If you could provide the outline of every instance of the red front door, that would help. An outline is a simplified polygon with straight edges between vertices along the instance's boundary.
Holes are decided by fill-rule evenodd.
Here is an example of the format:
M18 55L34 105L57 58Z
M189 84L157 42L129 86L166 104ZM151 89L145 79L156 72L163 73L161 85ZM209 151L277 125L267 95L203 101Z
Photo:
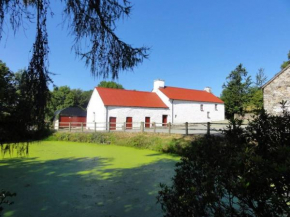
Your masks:
M110 116L109 121L110 130L116 130L116 117L111 117Z
M162 126L167 126L167 115L163 115L162 118Z
M132 117L126 117L126 129L132 129L132 124L133 120Z
M145 117L145 128L150 128L150 117Z

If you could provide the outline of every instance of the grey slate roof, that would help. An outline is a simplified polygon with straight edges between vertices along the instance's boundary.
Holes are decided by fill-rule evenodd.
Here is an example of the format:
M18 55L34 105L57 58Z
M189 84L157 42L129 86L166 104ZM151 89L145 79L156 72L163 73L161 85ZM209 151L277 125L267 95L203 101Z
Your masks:
M85 117L87 116L87 112L83 109L79 107L75 106L77 107L69 107L59 110L54 113L54 116L61 116L78 117Z

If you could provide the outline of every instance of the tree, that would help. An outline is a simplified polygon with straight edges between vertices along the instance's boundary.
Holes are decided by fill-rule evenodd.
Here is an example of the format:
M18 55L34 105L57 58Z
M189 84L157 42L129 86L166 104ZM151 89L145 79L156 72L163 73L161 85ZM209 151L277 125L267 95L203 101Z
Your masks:
M172 186L161 184L161 189L159 192L158 200L162 207L165 217L170 217L181 216L185 217L200 216L228 216L245 217L268 216L275 217L284 216L288 216L290 212L290 160L290 136L289 132L290 128L290 114L284 111L283 116L272 116L263 112L244 129L240 125L241 121L233 122L225 132L223 137L210 136L202 138L194 142L191 147L187 150L181 160L176 166L176 175L174 176Z
M15 109L16 94L15 83L15 77L14 75L6 65L7 64L3 63L0 59L0 121L2 121L6 118L13 114L13 112Z
M112 88L115 89L124 89L124 87L120 84L117 83L113 81L101 81L98 85L98 87Z
M245 107L247 111L252 112L256 112L261 110L262 108L263 110L263 92L261 88L263 86L267 79L266 75L264 74L264 70L265 69L261 68L257 71L255 85L251 86L249 89L249 99L247 103L244 107Z
M124 42L115 34L116 26L116 22L121 18L129 16L131 11L131 3L126 0L83 0L79 1L71 0L62 0L63 7L64 22L66 22L71 35L75 37L73 47L77 56L84 60L86 65L89 66L93 75L107 77L110 75L113 79L118 78L120 70L131 70L143 61L147 56L148 47L135 48ZM28 19L28 23L36 23L36 37L33 46L32 56L27 71L22 75L26 85L24 90L27 101L35 103L30 104L30 112L34 114L33 121L41 131L44 127L45 110L49 99L49 93L48 84L52 82L48 68L48 57L49 51L47 25L47 15L50 10L50 0L26 0L20 1L10 0L0 1L0 41L3 31L4 23L10 23L13 30L15 33Z
M72 106L78 106L84 108L86 108L91 96L92 92L93 91L83 91L80 89L70 89L70 87L66 86L62 86L58 87L54 87L53 92L52 90L50 94L51 96L49 102L48 101L47 111L46 116L47 114L47 119L50 120L53 118L55 111L66 108Z
M289 64L290 66L290 51L289 49L288 56L288 60L283 62L281 66L281 69L283 69L287 67Z
M135 48L121 40L115 33L117 21L122 18L129 17L131 12L131 3L127 0L83 0L79 1L69 0L60 0L63 4L63 22L67 24L70 34L75 37L73 47L76 53L80 58L85 60L86 65L90 66L91 71L93 75L108 77L111 74L112 78L117 78L120 71L131 69L143 61L147 56L148 47ZM37 65L38 69L45 69L47 65L47 55L49 51L48 42L48 34L46 26L47 14L51 9L49 0L26 0L20 1L6 0L0 2L0 40L3 32L3 24L7 18L15 33L23 24L25 20L32 21L36 18L36 39L34 45L33 55L31 63L33 62ZM85 40L90 43L89 46L82 46ZM36 58L43 58L40 62ZM83 49L88 48L88 50Z
M260 88L264 85L267 80L267 76L265 75L264 70L265 69L262 68L258 69L258 71L256 75L256 79L255 86L259 88Z
M28 72L24 70L16 74L16 75L12 72L9 69L1 60L0 63L0 144L7 143L25 141L30 140L37 137L42 135L45 130L43 123L42 111L40 115L39 114L40 110L37 109L37 105L38 89L33 82L28 75Z
M251 84L251 78L247 76L248 73L245 68L243 68L242 64L241 64L237 66L235 70L231 72L229 76L226 78L227 80L226 84L223 85L223 90L221 95L221 99L224 101L225 105L225 109L226 117L229 118L233 118L234 114L238 114L243 115L245 111L245 107L244 107L247 103L249 99L249 88Z

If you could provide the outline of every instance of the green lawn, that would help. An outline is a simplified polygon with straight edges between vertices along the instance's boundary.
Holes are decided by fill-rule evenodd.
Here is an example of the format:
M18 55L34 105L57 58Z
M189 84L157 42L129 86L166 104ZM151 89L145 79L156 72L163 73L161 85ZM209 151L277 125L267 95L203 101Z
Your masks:
M76 216L121 217L162 216L160 205L156 204L156 196L159 189L159 182L169 183L174 173L174 166L179 158L168 155L148 150L141 150L133 148L110 145L104 145L81 143L48 141L46 142L34 143L29 146L29 156L24 158L10 156L6 154L4 158L0 159L0 188L18 193L16 197L12 198L15 204L4 207L3 216L19 216L23 217L28 216L34 217L47 216L65 216L69 217Z

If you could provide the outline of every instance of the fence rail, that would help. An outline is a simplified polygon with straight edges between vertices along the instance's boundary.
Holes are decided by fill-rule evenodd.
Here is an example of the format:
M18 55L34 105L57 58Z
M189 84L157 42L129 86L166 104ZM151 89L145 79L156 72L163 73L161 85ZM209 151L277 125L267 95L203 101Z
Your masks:
M142 132L178 134L183 134L187 135L194 134L221 134L223 130L227 128L229 124L228 123L220 122L221 123L216 122L212 123L208 122L204 123L187 123L189 122L183 123L157 123L135 122L108 122L110 123L102 122L86 122L88 123L80 122L59 122L54 124L54 129L59 131L80 132L98 132L102 131L109 132L119 131L128 132ZM247 125L245 124L241 127L246 127Z

